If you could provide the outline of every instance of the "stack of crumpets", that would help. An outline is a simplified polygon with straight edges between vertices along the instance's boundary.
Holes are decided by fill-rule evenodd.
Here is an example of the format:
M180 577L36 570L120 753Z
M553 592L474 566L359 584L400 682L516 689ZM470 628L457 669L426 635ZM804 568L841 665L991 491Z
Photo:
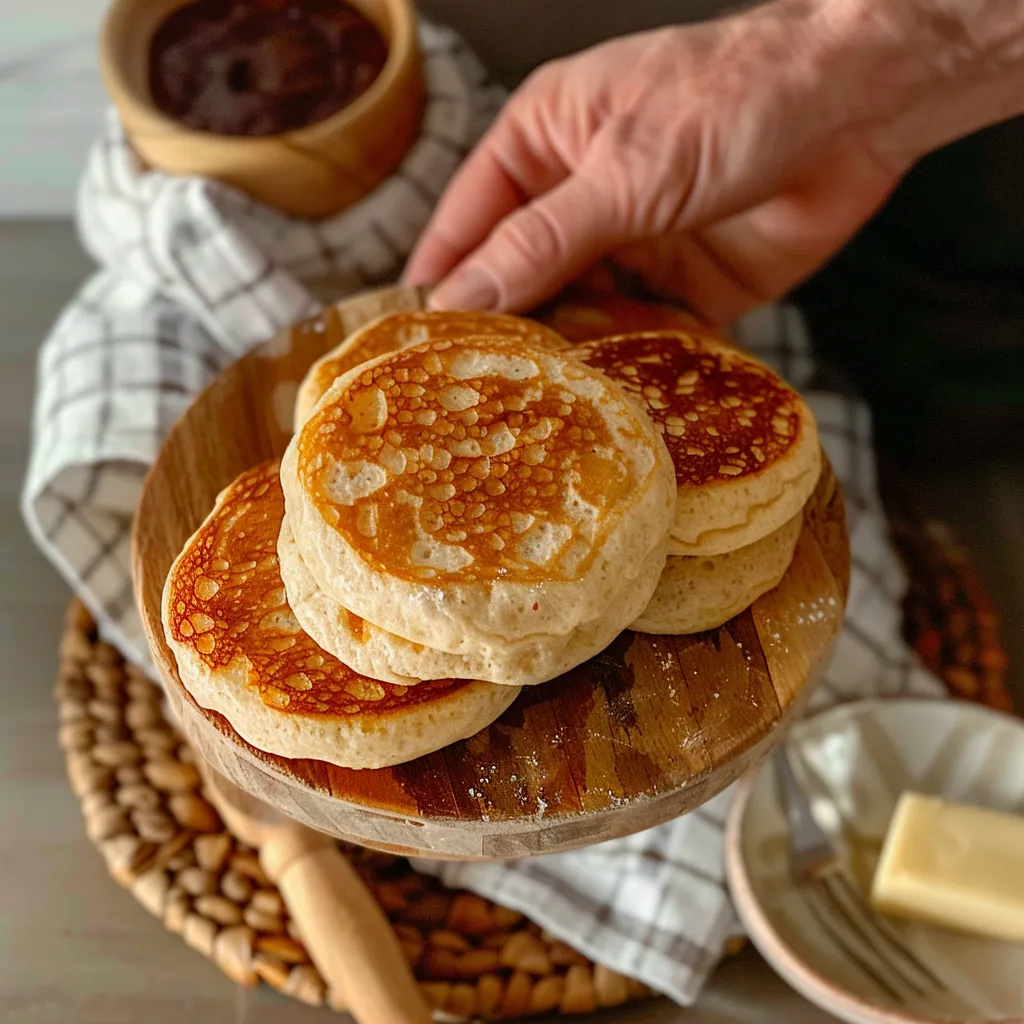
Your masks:
M279 548L282 574L296 618L319 645L359 671L395 683L450 677L476 678L503 685L530 685L548 681L600 653L646 606L664 567L676 488L669 453L650 419L612 381L563 349L511 331L453 338L444 314L433 314L439 337L378 356L337 377L295 435L281 463L286 510Z
M670 532L669 559L650 604L631 626L637 631L666 634L694 633L720 626L780 582L792 559L802 525L802 508L815 489L821 469L821 454L814 417L800 396L767 368L729 344L695 331L650 331L593 340L578 345L573 352L588 365L602 370L642 403L666 443L674 464L678 495Z
M318 646L301 628L288 603L278 563L277 547L284 506L277 462L267 462L243 474L220 494L213 510L172 566L164 592L164 631L178 666L181 680L199 705L223 713L239 735L262 750L288 757L308 757L351 768L376 768L407 761L469 736L491 723L514 701L519 689L466 680L443 680L401 687L361 676Z
M228 486L173 565L164 589L163 626L183 683L200 705L223 714L243 739L271 753L359 768L401 763L472 735L501 715L524 686L549 683L602 652L625 629L678 635L717 627L779 583L792 560L805 504L817 484L821 458L813 416L799 397L763 365L723 341L683 326L569 342L552 327L517 316L417 311L387 315L345 338L310 369L298 392L294 435L281 461L256 466Z

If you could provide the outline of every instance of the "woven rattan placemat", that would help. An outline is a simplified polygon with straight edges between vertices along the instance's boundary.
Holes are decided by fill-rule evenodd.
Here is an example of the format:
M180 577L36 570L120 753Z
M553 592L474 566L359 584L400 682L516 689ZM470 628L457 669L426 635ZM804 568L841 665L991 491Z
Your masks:
M231 836L204 795L192 751L163 715L161 690L96 635L95 624L77 600L68 609L61 647L56 697L60 714L59 741L65 753L69 780L82 808L87 834L104 858L111 875L149 911L238 983L255 984L260 980L311 1005L336 1004L310 959L277 891L264 876L255 852ZM593 963L519 914L469 893L449 890L431 878L415 872L404 859L356 848L344 847L375 896L386 911L431 1005L458 1017L514 1018L551 1010L579 1014L651 995L645 986Z
M163 715L161 690L97 636L94 622L79 601L69 605L60 651L60 669L55 693L60 715L59 742L65 753L69 781L82 807L87 834L104 858L110 874L150 912L239 984L255 984L260 980L308 1004L339 1006L312 963L277 891L264 876L255 852L232 837L204 796L193 753ZM431 1006L459 1018L507 1019L554 1011L578 1015L651 995L645 986L590 961L519 914L464 891L450 891L397 857L344 847L391 921ZM1006 660L998 639L995 615L964 554L941 526L900 520L894 533L913 580L905 610L906 631L927 665L944 678L955 695L1005 709L1011 706L1003 684Z

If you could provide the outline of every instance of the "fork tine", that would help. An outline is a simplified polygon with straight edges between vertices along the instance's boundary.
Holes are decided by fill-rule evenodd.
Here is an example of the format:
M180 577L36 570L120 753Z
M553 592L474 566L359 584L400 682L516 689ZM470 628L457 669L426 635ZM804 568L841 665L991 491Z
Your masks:
M868 905L854 882L842 872L835 872L831 879L841 888L867 927L883 940L893 954L902 959L905 964L915 971L930 986L940 991L946 988L945 982L917 956L891 924L872 910Z
M805 896L805 905L818 924L849 960L883 992L900 1005L906 1005L907 999L906 994L900 990L898 986L884 976L877 967L864 958L832 922L813 897L815 893L822 893L819 887L805 886L803 891Z
M850 877L829 836L815 820L809 796L802 787L791 764L787 744L782 742L774 757L780 801L788 822L789 860L790 870L805 893L806 903L822 928L853 963L883 991L900 1004L948 991L943 982L911 953L892 926L877 919ZM812 892L822 902L813 906Z
M921 978L892 956L894 945L891 941L881 941L886 938L871 919L858 912L859 908L850 905L849 891L844 884L846 880L839 881L840 872L823 872L816 880L819 888L828 900L834 911L851 931L870 949L880 950L880 960L885 963L891 977L898 978L904 987L909 989L917 996L924 997L934 986L930 981ZM900 955L904 952L900 948L895 951ZM885 959L884 953L891 954Z

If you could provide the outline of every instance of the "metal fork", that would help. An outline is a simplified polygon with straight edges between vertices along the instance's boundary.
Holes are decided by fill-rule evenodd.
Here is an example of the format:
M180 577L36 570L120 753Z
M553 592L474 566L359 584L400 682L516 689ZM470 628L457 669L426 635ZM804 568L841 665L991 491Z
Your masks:
M830 839L814 819L809 798L796 778L785 744L781 743L774 760L781 800L789 825L789 867L807 900L807 907L821 928L855 965L898 1005L907 1006L950 991L944 983L906 944L895 928L871 909L862 895L860 887L836 851Z

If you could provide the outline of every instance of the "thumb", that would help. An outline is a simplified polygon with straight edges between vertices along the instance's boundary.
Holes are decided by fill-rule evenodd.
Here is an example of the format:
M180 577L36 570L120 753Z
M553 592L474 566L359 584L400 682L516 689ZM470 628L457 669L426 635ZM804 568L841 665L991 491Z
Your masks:
M465 258L436 288L430 299L433 308L489 310L526 310L551 297L626 239L623 221L609 192L591 178L577 173L503 219L478 249Z

